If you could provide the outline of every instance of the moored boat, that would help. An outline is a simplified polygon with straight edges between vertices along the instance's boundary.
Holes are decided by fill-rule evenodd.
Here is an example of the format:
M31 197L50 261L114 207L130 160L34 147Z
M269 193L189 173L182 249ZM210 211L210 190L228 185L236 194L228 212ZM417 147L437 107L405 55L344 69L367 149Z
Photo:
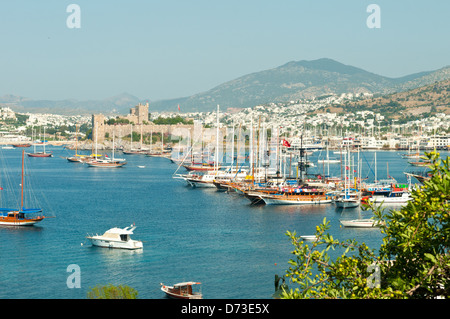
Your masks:
M17 210L4 208L0 208L0 225L7 226L31 226L41 221L46 217L42 215L42 209L25 209ZM32 214L36 216L32 216Z
M261 199L265 202L266 205L291 205L314 204L328 204L332 203L332 196L327 193L326 189L319 189L311 188L300 187L296 188L284 190L275 194L260 194Z
M367 218L369 219L365 219L345 220L340 220L340 223L345 227L351 227L368 228L380 226L382 225L382 222L380 222L371 218Z
M20 209L0 208L0 225L9 226L31 226L41 221L46 218L43 214L43 210L40 208L25 208L24 203L24 180L25 176L24 171L24 150L22 150L22 163L21 186L21 200Z
M136 226L132 225L124 228L119 228L115 227L108 230L102 235L93 235L85 237L91 241L92 245L100 247L108 248L131 249L131 250L143 248L143 244L142 241L134 240L130 238Z
M109 168L119 168L124 166L127 162L123 161L114 160L104 159L97 159L90 161L86 162L86 164L90 167Z
M180 299L202 299L201 286L201 282L196 282L190 281L186 282L178 283L172 286L168 286L161 283L161 290L166 293L168 297Z

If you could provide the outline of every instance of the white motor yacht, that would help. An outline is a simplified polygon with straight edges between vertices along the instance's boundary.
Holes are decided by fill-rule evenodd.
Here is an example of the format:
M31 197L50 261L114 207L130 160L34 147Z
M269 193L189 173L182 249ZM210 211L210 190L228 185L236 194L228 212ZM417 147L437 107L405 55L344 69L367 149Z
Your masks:
M130 238L136 226L132 225L124 228L119 228L115 227L108 230L102 235L89 236L85 237L91 241L92 245L102 247L110 248L131 249L138 249L143 248L143 243L140 241L134 240Z

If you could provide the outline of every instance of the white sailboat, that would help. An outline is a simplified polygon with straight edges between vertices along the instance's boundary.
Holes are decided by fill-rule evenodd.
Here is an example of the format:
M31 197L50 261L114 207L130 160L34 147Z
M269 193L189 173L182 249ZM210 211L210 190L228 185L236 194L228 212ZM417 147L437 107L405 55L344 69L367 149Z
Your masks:
M350 188L351 169L350 152L348 152L348 167L347 164L347 157L344 157L345 168L344 173L344 190L335 201L337 208L354 208L359 206L360 202L360 193L355 190ZM348 170L348 175L347 173Z

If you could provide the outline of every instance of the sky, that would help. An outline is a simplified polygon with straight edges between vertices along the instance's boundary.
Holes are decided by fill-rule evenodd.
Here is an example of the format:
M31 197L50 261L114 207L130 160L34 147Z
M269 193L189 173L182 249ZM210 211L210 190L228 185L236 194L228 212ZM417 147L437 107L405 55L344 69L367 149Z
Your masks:
M108 98L125 92L152 101L188 96L208 90L223 83L247 74L277 67L291 61L310 60L328 58L378 74L390 77L398 77L418 72L439 69L450 64L450 18L450 1L440 0L340 0L270 0L96 0L20 0L10 1L0 0L0 95L12 94L35 99L65 99L92 100ZM366 12L369 4L377 4L380 10L380 28L369 28L366 21L373 12ZM73 20L73 11L67 9L72 3L79 6L79 20ZM68 28L68 20L79 23L79 28Z

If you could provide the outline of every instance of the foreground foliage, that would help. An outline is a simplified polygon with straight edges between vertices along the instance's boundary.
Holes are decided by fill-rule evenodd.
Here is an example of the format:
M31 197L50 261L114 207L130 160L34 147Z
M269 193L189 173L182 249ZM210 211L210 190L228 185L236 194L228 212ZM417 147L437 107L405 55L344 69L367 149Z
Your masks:
M384 235L381 247L375 250L353 240L339 241L328 234L329 222L324 219L323 223L316 227L316 240L307 244L294 232L286 232L295 248L292 252L294 256L289 262L290 266L283 278L276 276L276 295L282 298L430 298L442 297L448 298L450 294L449 222L450 206L450 183L449 158L441 160L438 153L432 152L425 155L431 162L431 178L412 192L413 200L399 210L392 210L387 213L379 207L368 207L374 210L375 219L383 222L380 230ZM330 248L342 254L333 261L330 256ZM280 280L289 283L278 286Z
M111 284L104 286L98 285L88 291L87 296L88 299L137 299L138 293L135 289L128 286L121 286L123 285L115 286Z

